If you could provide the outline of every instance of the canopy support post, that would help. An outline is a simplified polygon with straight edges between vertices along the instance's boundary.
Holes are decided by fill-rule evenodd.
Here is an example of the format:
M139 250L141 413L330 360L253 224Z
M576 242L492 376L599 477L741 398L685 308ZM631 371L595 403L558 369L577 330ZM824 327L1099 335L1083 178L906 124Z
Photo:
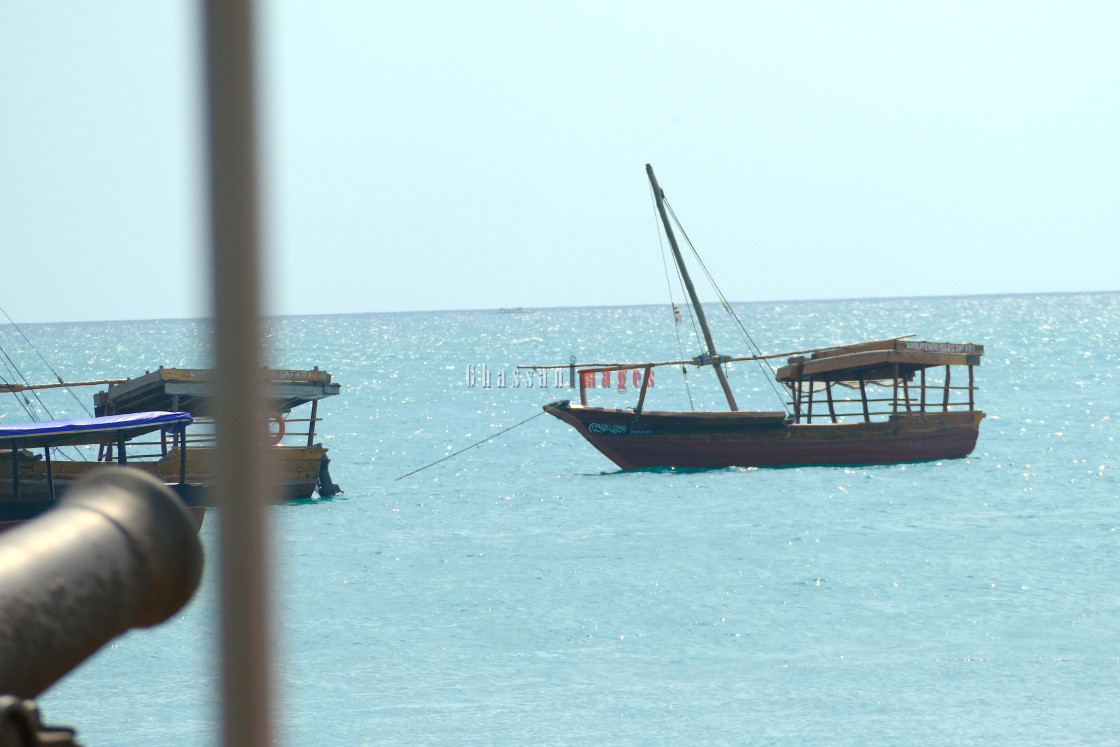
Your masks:
M56 500L55 488L53 478L53 469L51 461L50 448L49 446L44 446L44 455L47 481L49 497L52 502Z
M815 383L814 378L810 375L808 382L809 389L807 397L808 399L806 411L806 423L812 423L814 398L814 387Z
M186 484L186 470L187 454L185 434L185 428L179 435L179 457L180 461L179 470L179 483L181 486Z
M19 472L20 462L20 455L18 447L13 440L12 449L13 481L13 499L18 501L20 498L21 489Z
M949 409L950 389L951 369L950 365L946 365L945 368L944 391L943 398L943 411L948 413Z
M974 378L974 366L971 364L968 365L969 385L968 389L969 393L969 409L970 411L975 409L974 396L975 389Z
M638 402L634 410L636 415L642 411L651 375L652 366L647 366L644 370L643 380L640 390Z
M892 388L892 415L896 415L898 413L899 397L899 367L896 362L894 366Z
M864 422L869 423L870 421L870 415L868 406L866 386L865 379L861 376L859 383L864 420Z
M315 398L312 403L307 441L307 447L313 446L314 441L315 427L317 419L317 412L319 400Z

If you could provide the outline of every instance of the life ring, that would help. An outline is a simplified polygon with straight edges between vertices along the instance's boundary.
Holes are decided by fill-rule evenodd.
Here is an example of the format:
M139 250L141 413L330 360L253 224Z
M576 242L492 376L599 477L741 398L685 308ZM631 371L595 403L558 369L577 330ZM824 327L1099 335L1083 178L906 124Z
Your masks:
M268 412L265 419L270 423L276 423L276 430L274 433L269 427L266 443L270 446L276 445L281 441L285 434L286 430L285 421L281 414L274 412Z

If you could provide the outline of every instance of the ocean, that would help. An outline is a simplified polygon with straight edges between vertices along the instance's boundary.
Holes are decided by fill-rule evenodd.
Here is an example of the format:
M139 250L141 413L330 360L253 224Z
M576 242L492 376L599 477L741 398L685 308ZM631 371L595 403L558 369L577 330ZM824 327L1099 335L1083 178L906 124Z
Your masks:
M987 412L975 452L965 459L888 466L621 472L562 422L537 414L548 401L575 397L565 372L541 380L515 368L520 365L680 358L671 308L646 307L372 314L272 319L268 328L269 364L285 368L322 367L343 385L341 395L322 403L320 428L342 496L274 507L276 720L280 743L294 745L943 745L1120 743L1120 514L1117 437L1120 414L1120 293L736 304L735 309L765 353L914 333L917 339L984 344L977 405ZM217 598L220 510L209 510L201 534L208 558L204 581L192 602L169 622L117 638L38 699L46 723L73 726L87 745L218 744L219 738ZM188 321L22 325L41 356L68 380L133 376L160 366L206 366L206 324ZM711 372L662 370L646 400L650 409L719 408L721 393ZM765 373L739 362L728 373L743 409L782 409ZM52 379L34 352L8 329L2 343L32 381ZM631 407L638 396L633 386L595 391L593 403ZM732 325L712 320L722 353L743 353ZM75 401L55 391L55 417L81 416ZM26 419L10 402L2 403L5 421Z

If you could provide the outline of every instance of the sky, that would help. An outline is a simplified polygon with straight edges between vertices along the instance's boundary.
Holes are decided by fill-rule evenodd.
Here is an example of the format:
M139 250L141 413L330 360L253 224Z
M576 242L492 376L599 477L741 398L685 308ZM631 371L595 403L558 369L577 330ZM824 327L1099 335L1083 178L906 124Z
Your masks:
M751 301L1120 290L1120 44L1120 4L1112 2L818 2L690 1L403 3L277 0L257 3L266 312L284 315L666 303L668 296L645 164L652 163L672 206L729 300ZM0 3L0 243L7 270L0 305L16 323L203 317L211 307L205 202L201 19L198 3L181 0L78 2Z

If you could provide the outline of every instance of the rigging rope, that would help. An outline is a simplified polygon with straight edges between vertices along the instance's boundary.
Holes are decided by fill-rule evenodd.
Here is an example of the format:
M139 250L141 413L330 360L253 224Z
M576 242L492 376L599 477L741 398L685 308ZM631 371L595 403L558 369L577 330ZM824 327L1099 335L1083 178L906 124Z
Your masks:
M651 198L655 204L654 214L655 230L658 236L668 292L674 313L674 330L677 338L678 352L681 359L686 358L680 333L679 310L674 298L672 284L670 278L664 243L662 239L662 229L656 213L656 197L653 193L652 185L650 185ZM690 405L690 410L695 412L695 406L687 373L687 366L682 365L681 369L683 381ZM699 336L691 304L686 299L685 304L694 332L699 340ZM680 274L679 268L677 268L677 275L683 291L683 279Z
M25 394L22 398L18 393L14 391L14 385L5 377L0 377L3 384L8 386L15 399L31 421L35 421L36 418L30 406L30 401ZM7 368L10 376L11 369L7 361L4 361L5 368ZM6 359L6 354L1 347L0 351Z
M67 386L62 378L50 364L4 309L0 306L0 312L2 312L12 326L47 367L56 379L78 404L88 417L93 417L92 413L75 393L71 387Z
M5 361L5 367L9 369L9 373L14 373L14 377L22 381L24 385L30 386L30 383L15 364L5 349L0 345L0 354L2 354ZM23 394L22 399L19 393L13 390L12 393L21 404L21 406L33 422L38 422L38 416L31 407L27 394ZM53 415L34 389L27 389L38 403L51 419L55 419ZM6 379L3 383L11 385Z
M482 440L444 457L436 461L421 467L397 478L393 481L398 481L405 478L450 459L472 448L474 448L507 432L523 425L540 416L558 408L559 404L556 407L550 407L546 406L542 411L518 423Z
M784 409L788 412L785 396L778 390L775 379L776 371L769 361L762 358L763 354L731 306L703 261L683 226L666 198L663 198L666 208L691 250L694 257L717 295L722 306L738 327L747 343L749 349L760 358L755 361Z
M32 422L40 422L39 417L26 393L21 396L19 392L14 391L13 383L4 378L0 377L4 384L8 385L13 389L12 393L16 400ZM21 380L25 386L32 386L26 378L4 348L0 345L0 355L3 359L4 365L14 380ZM60 383L64 383L58 375L2 307L0 310L20 335L36 353L58 379ZM51 420L57 419L46 405L35 389L28 389L34 399ZM78 460L83 459L80 449L76 446L71 446L77 455ZM54 454L63 455L62 447L52 446ZM78 400L86 414L91 416L88 409ZM70 387L65 387L76 400L77 398Z

